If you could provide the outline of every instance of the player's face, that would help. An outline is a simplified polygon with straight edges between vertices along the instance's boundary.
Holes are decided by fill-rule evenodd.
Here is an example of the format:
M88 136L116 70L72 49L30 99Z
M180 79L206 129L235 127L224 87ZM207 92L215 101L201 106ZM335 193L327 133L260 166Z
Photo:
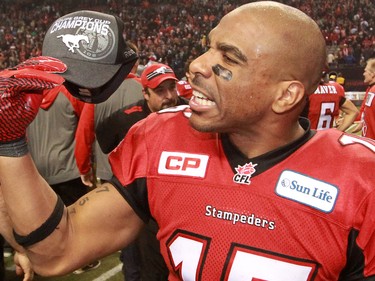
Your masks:
M190 64L190 80L194 90L190 105L192 112L190 119L191 125L199 131L236 132L248 132L254 128L263 126L272 102L274 89L274 76L271 72L273 68L270 63L271 59L268 50L270 45L269 39L263 40L263 33L268 33L264 29L259 31L257 24L252 24L250 20L245 21L238 17L223 17L219 25L211 32L208 38L209 50Z
M177 94L176 81L172 79L168 79L159 84L159 86L153 89L148 88L148 92L144 96L147 101L149 107L152 112L154 112L177 105Z
M373 83L375 80L375 73L371 71L369 66L367 65L364 70L363 77L364 75L364 83L369 84Z

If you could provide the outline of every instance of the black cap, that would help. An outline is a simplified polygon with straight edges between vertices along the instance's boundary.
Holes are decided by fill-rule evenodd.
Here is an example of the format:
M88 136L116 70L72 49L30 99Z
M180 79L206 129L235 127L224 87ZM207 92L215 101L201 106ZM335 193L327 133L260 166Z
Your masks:
M137 58L137 54L127 45L123 36L124 24L117 16L107 14L88 10L84 10L71 13L63 16L55 21L48 30L44 39L42 54L60 59L68 66L67 71L62 75L71 87L67 87L73 95L88 102L98 103L107 99L117 88L130 71L136 62ZM92 89L96 96L91 99L81 96L74 88L79 88ZM105 92L106 96L102 96Z

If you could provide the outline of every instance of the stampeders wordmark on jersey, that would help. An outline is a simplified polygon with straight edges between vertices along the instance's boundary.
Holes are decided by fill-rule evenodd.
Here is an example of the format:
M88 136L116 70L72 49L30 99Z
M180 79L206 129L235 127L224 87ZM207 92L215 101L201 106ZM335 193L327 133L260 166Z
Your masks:
M275 191L279 196L304 204L312 207L319 210L327 213L332 212L336 202L338 195L338 188L335 186L330 184L310 177L293 171L285 170L281 174L277 183Z

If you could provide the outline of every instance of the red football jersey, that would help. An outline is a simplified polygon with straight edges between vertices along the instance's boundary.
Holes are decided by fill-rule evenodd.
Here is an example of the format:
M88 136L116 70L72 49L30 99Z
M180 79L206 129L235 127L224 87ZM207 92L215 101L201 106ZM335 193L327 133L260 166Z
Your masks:
M303 137L289 145L252 159L245 158L229 141L225 135L198 132L191 128L188 120L189 112L186 108L181 112L154 114L134 125L124 140L110 155L110 162L120 191L142 219L146 220L150 215L156 219L160 228L157 236L160 241L161 251L170 271L169 280L219 280L316 281L339 280L340 273L343 280L363 280L369 276L375 276L375 191L373 169L375 165L375 144L335 130L307 131Z
M362 116L364 124L362 130L362 135L369 138L374 139L375 139L375 85L372 85L371 87L367 89L366 94L364 98L363 105L363 109Z
M339 116L339 111L340 107L345 101L345 91L343 87L339 84L335 82L330 82L328 83L320 84L314 93L309 96L309 108L308 119L310 120L312 129L321 130L332 128L334 123L335 117Z

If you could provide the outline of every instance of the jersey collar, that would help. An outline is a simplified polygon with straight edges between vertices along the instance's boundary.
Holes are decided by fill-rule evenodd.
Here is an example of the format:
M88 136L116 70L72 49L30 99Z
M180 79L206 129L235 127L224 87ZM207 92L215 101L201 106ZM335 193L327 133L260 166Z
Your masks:
M315 135L315 131L310 130L310 123L308 119L301 117L299 121L300 124L305 131L305 133L298 139L286 145L271 151L259 156L252 158L248 158L241 153L230 141L228 135L225 134L221 135L221 139L224 151L230 165L234 173L236 173L235 168L239 166L243 166L250 162L257 165L256 171L254 172L253 177L269 169L275 165L282 161L289 156L298 149Z

